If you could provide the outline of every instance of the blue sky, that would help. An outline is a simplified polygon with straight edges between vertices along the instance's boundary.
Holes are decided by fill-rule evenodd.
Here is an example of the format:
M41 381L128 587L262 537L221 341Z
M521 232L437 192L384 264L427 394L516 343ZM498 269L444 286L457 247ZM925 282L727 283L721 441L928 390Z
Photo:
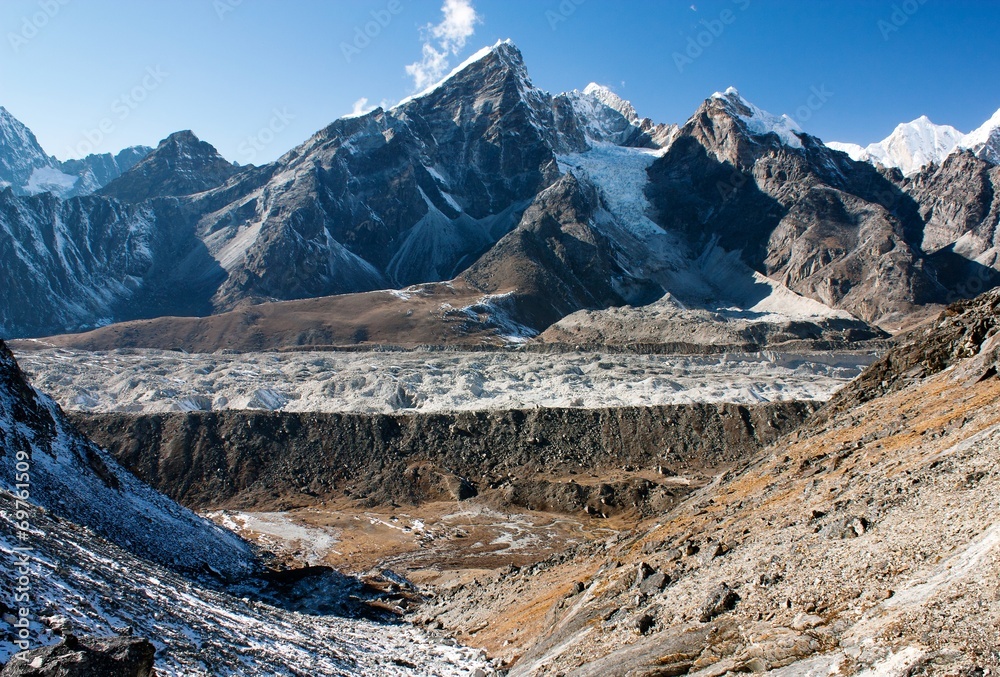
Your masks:
M535 84L552 92L584 87L590 80L605 84L633 102L640 114L663 122L683 122L707 96L732 84L762 109L796 116L804 129L824 139L868 143L886 137L897 124L923 115L970 132L1000 107L1000 48L1000 2L985 0L756 0L615 1L606 0L3 0L0 4L0 103L34 131L47 151L62 159L92 150L105 152L140 143L153 145L172 131L189 128L233 161L262 163L273 159L354 108L357 101L394 102L415 91L415 76L425 79L499 39L511 38L522 50ZM373 38L354 41L366 27ZM451 8L446 22L443 3Z

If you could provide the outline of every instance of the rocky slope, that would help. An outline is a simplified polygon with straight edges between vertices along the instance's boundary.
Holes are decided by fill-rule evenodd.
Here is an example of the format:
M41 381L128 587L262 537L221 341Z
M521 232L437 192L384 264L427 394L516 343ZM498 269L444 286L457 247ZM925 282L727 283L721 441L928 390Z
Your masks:
M198 310L190 299L214 272L214 261L197 249L197 241L190 232L174 229L148 204L129 205L90 195L63 201L50 194L19 198L9 188L0 194L0 257L5 262L0 271L0 283L9 292L0 299L0 333L6 336L22 333L55 332L73 328L77 330L105 324L120 316L140 317ZM183 277L182 260L201 269L201 277Z
M257 566L254 555L248 546L237 538L155 492L117 464L105 451L78 433L54 401L32 389L25 380L9 350L0 342L0 487L9 494L16 493L24 475L28 477L30 499L33 504L52 513L56 517L72 521L145 558L180 570L199 571L209 568L227 577L240 577L252 572ZM172 535L168 543L160 537L164 530ZM28 465L28 470L18 469L18 462Z
M638 528L633 536L618 537L530 567L491 573L442 597L419 613L418 621L441 624L512 664L511 675L714 675L770 671L774 674L982 675L1000 669L1000 611L997 607L1000 539L997 521L1000 443L1000 416L994 404L999 393L996 313L1000 296L996 292L959 304L900 344L801 427L687 499L685 503Z
M947 271L952 276L951 287L965 291L962 296L978 293L995 285L997 261L997 228L1000 221L1000 200L997 189L1000 185L1000 168L976 157L970 150L951 154L940 166L933 166L908 179L903 185L908 194L918 203L925 223L922 246L925 251L934 252L938 258L947 257L952 261L952 269Z

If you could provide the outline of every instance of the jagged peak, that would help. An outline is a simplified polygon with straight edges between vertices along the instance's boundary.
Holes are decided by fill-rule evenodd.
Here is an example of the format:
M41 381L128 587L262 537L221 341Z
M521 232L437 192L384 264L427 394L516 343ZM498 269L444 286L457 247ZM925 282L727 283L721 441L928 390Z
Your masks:
M180 130L169 135L158 144L158 148L168 145L195 145L201 143L201 140L190 130Z
M583 94L593 97L605 105L617 111L631 123L637 125L640 121L640 117L631 103L621 97L608 87L593 82L584 87Z
M720 102L728 114L738 118L743 122L750 133L758 136L773 133L777 135L785 145L799 149L803 147L802 143L798 135L803 132L794 119L786 115L777 116L762 109L743 97L735 87L730 86L723 92L715 92L706 103Z
M147 154L139 164L155 163L158 158L178 155L191 158L200 158L227 162L213 145L201 139L190 130L183 130L173 133L161 141L153 151Z
M393 107L394 110L432 94L453 79L480 63L493 58L499 67L506 68L514 72L523 80L528 83L527 71L524 62L522 53L510 39L498 40L494 45L482 48L453 69L450 73L439 81L420 92L405 98Z
M1000 110L999 108L987 122L961 139L958 145L961 148L972 148L989 142L994 134L1000 129Z

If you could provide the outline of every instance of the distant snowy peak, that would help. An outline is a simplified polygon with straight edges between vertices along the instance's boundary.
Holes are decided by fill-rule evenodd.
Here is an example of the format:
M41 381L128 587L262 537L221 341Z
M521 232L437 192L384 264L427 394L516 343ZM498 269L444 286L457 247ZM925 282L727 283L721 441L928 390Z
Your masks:
M971 150L977 157L993 164L1000 164L1000 109L989 120L976 130L964 136L957 128L946 125L936 125L926 116L922 116L911 122L898 125L891 135L883 140L865 147L852 143L830 142L825 144L832 149L844 152L857 161L865 161L891 168L899 168L905 176L913 175L932 163L939 165L951 154L959 150Z
M583 91L584 95L593 97L605 105L615 110L619 113L629 122L634 125L638 125L642 121L632 104L628 101L622 98L607 87L594 83L590 83Z
M874 160L887 167L897 167L906 175L914 174L926 165L939 163L952 152L963 136L961 132L953 127L945 125L935 125L925 115L913 121L899 125L889 137L878 144L869 145L868 150Z
M786 115L777 116L763 110L747 100L733 87L729 87L725 92L717 92L713 94L710 100L720 103L727 113L742 121L750 134L757 136L776 134L786 146L798 149L803 147L799 135L803 131L793 119Z
M47 156L30 129L18 120L4 108L0 106L0 181L12 187L16 194L22 195L42 192L52 185L65 186L68 181L71 188L75 178L62 175L55 160Z
M867 149L859 144L844 142L838 142L832 141L824 143L827 147L833 150L843 152L856 161L870 161L871 156Z
M979 128L962 138L958 144L959 148L971 150L978 157L994 164L1000 164L1000 109L991 118Z

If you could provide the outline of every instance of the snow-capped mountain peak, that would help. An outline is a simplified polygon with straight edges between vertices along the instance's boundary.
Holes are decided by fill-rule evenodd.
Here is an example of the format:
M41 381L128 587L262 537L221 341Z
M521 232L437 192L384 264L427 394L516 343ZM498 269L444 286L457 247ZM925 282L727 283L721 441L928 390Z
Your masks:
M70 182L70 188L75 177L68 177L63 181L56 162L46 154L29 128L14 117L4 107L0 106L0 182L12 186L14 191L19 194L25 194L43 192L48 184Z
M583 90L583 94L594 97L607 106L617 111L630 123L636 125L640 122L640 118L632 104L618 95L610 89L604 86L592 82Z
M416 100L421 99L439 90L450 81L477 64L491 58L495 59L499 65L509 68L525 81L529 81L527 71L521 52L509 38L497 42L493 45L480 49L456 67L446 76L439 81L420 92L405 98L393 107L393 110L399 109Z
M743 97L735 87L729 87L723 92L717 92L712 95L711 100L720 102L731 115L740 119L751 134L760 136L772 133L777 135L785 145L799 149L803 147L798 135L803 132L798 124L790 117L786 115L774 115L760 108Z
M978 157L994 164L1000 164L1000 108L994 115L980 127L964 137L957 144L959 148L972 150Z
M936 125L926 116L921 116L915 120L898 125L891 135L879 143L870 145L867 150L874 160L887 167L898 167L906 176L915 173L928 164L941 162L955 147L963 136L962 132L948 125Z
M912 121L899 124L890 136L879 142L871 144L866 147L850 143L830 142L826 144L830 148L845 152L855 160L874 162L886 167L900 169L904 175L912 175L931 163L938 164L951 153L963 138L963 133L951 126L934 124L925 114Z

